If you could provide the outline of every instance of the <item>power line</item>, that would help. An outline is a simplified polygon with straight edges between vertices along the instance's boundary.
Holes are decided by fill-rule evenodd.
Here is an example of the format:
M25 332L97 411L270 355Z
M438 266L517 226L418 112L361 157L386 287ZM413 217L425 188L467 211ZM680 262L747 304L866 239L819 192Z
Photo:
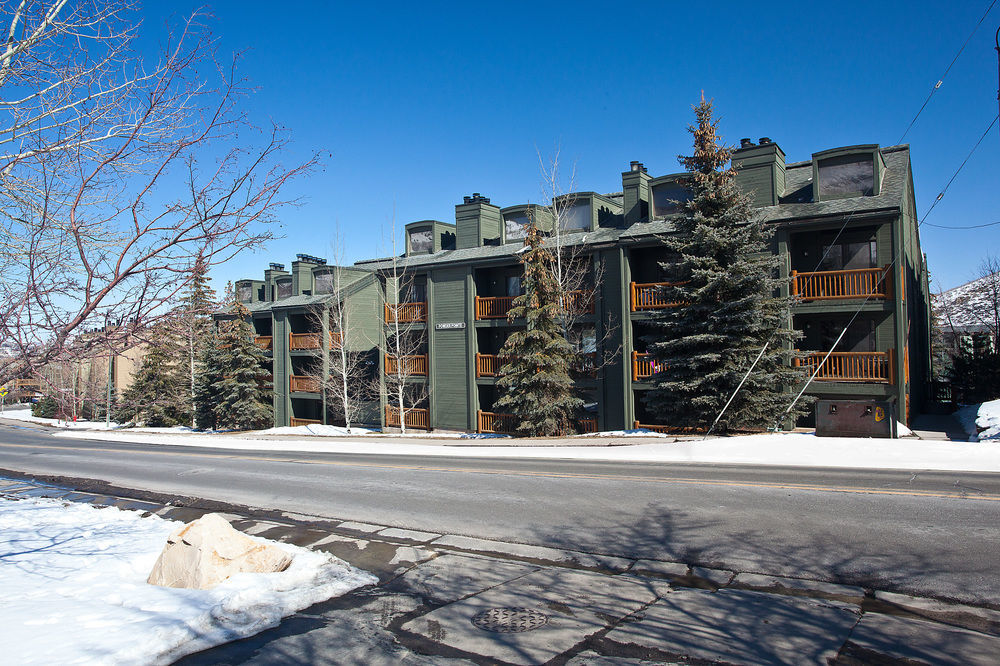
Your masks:
M966 157L941 191L937 196L931 206L918 223L918 228L923 223L936 206L943 198L949 187L959 174L981 143L989 133L1000 117L1000 113L992 119L988 127L974 145Z
M941 225L924 222L922 223L924 226L928 226L938 228L954 230L967 230L978 229L993 226L1000 225L1000 221L976 225L962 226L955 226Z
M926 99L900 138L896 143L901 144L906 136L930 101L933 96L942 85L949 72L974 35L994 6L998 0L993 0L975 26L969 36L962 45L949 65L945 72L932 88Z

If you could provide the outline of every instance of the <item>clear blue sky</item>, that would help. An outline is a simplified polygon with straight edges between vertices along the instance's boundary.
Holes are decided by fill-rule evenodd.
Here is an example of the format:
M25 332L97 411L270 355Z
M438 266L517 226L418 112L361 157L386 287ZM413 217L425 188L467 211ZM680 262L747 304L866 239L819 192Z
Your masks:
M675 156L690 151L691 106L703 91L714 100L726 141L771 136L792 161L809 160L811 153L845 144L895 144L991 2L844 2L822 8L802 3L636 3L413 3L264 2L219 0L210 6L222 52L245 51L241 71L260 89L246 103L257 122L273 120L293 131L295 146L290 161L317 149L325 154L323 169L293 188L305 205L285 211L278 238L261 254L243 256L213 272L216 288L241 277L258 277L269 261L288 263L300 252L327 256L339 223L347 261L388 254L388 227L422 219L454 220L454 205L476 190L503 207L543 198L537 150L547 155L559 144L564 161L576 165L575 190L618 191L629 160L643 160L652 176L680 171ZM905 140L911 147L918 211L923 215L997 112L997 64L993 38L1000 19L1000 2L987 17ZM926 222L958 226L1000 222L1000 131L995 126ZM920 229L936 290L967 282L986 253L1000 254L1000 225L976 230ZM146 32L154 39L168 14L201 6L188 0L163 3L148 0Z

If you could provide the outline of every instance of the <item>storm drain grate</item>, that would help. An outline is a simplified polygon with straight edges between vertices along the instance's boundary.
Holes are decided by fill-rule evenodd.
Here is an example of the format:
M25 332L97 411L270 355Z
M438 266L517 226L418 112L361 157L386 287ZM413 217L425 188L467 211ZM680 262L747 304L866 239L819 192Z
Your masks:
M482 630L498 633L514 633L525 632L537 629L547 624L548 616L544 613L536 609L513 607L501 607L488 609L476 614L471 620L472 624Z

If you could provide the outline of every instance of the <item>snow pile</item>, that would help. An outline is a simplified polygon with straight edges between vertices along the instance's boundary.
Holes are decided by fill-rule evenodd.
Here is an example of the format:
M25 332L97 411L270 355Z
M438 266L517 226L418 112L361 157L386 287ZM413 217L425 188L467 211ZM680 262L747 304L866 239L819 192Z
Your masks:
M965 406L956 412L955 416L963 428L969 435L969 441L1000 441L1000 399L983 403Z
M308 425L295 426L275 427L255 432L259 434L294 435L329 436L343 436L366 435L379 432L380 431L356 426L349 429L345 427L319 424L306 424Z
M70 429L105 430L109 427L105 421L86 421L82 420L76 421L38 417L32 416L30 408L20 408L18 409L6 409L0 416L10 419L43 424L58 427L62 427ZM110 429L118 429L120 425L112 421L110 425Z
M585 433L574 436L583 438L594 437L600 438L611 437L627 437L650 438L664 438L673 436L653 431L643 428L633 429L610 431L604 431L593 433Z
M0 500L0 586L5 596L0 611L5 663L32 664L100 663L105 664L168 664L184 655L248 636L277 625L282 617L313 604L377 581L373 576L354 569L334 557L285 544L276 544L294 555L288 570L274 574L238 574L209 591L157 587L145 581L169 534L181 524L153 516L142 518L138 512L40 499Z

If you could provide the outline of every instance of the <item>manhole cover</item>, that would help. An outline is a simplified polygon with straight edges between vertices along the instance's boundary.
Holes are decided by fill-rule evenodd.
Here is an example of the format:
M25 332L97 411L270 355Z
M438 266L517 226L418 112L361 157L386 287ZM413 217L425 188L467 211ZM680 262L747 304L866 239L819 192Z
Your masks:
M471 621L477 628L497 633L514 633L530 631L541 627L547 624L548 616L537 609L510 607L503 607L484 610L474 616Z

